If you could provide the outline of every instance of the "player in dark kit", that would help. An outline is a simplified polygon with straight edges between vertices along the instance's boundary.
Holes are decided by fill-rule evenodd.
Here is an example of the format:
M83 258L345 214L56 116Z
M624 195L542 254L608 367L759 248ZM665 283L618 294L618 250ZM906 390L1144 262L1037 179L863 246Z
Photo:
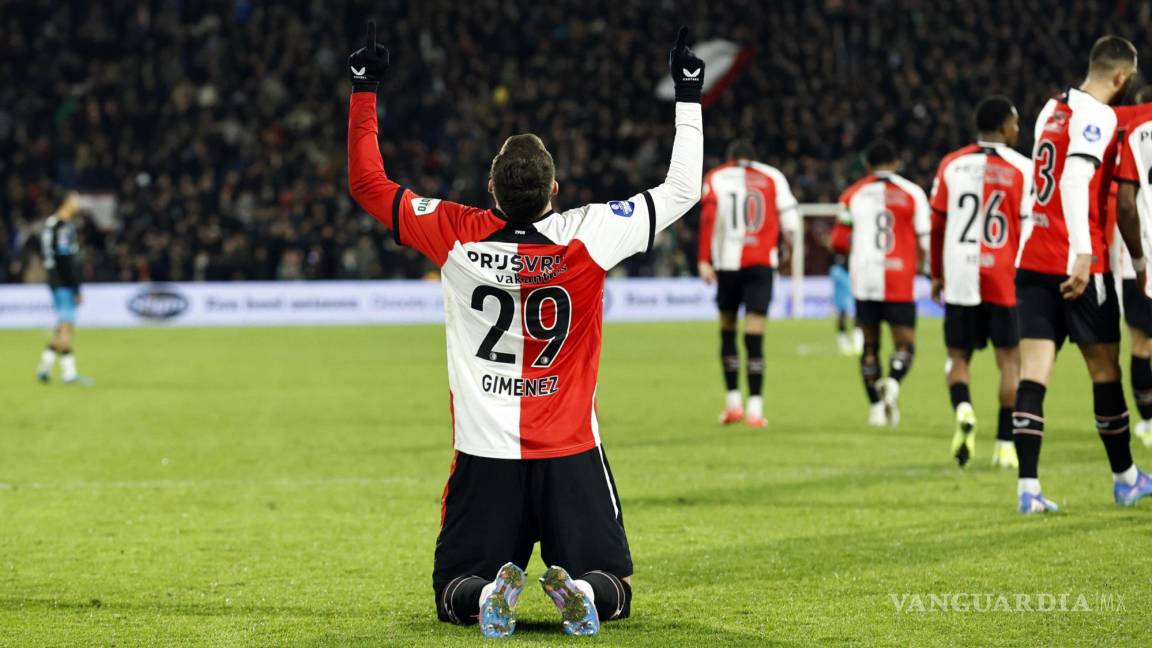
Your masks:
M76 311L82 299L80 289L80 270L77 263L79 248L77 233L74 221L79 210L78 195L74 192L68 192L54 214L45 221L40 237L42 257L57 318L57 324L49 343L42 352L40 364L37 369L37 380L46 384L50 382L53 368L58 358L60 366L60 381L65 384L91 385L92 381L78 373L73 348L73 338L76 321Z
M463 624L478 622L485 637L508 636L515 628L515 607L526 578L523 570L537 541L548 568L540 582L559 610L567 634L597 634L602 621L626 618L630 614L632 561L615 486L601 442L594 403L601 341L604 282L608 271L628 256L651 249L654 234L675 222L699 200L703 158L701 98L705 64L687 47L687 30L682 28L668 61L675 88L675 141L665 183L622 200L588 205L558 213L551 206L558 189L553 159L539 138L531 134L510 136L491 164L489 187L497 207L488 210L420 196L386 177L378 141L376 92L389 64L388 51L376 43L374 24L370 23L366 47L351 55L352 93L348 129L349 185L354 199L392 232L395 242L418 250L440 267L444 294L449 380L455 454L442 502L441 530L436 544L433 584L439 620Z
M1137 68L1137 51L1131 43L1119 37L1103 37L1092 48L1087 76L1083 83L1048 101L1037 119L1033 159L1036 199L1033 209L1033 228L1020 253L1016 282L1021 338L1021 375L1013 417L1014 439L1019 462L1018 509L1024 515L1058 510L1056 504L1043 496L1038 477L1038 464L1044 429L1043 403L1058 349L1066 338L1077 344L1092 380L1096 427L1107 454L1114 482L1114 501L1127 506L1152 493L1152 479L1135 466L1130 447L1129 419L1119 365L1119 308L1107 252L1108 219L1106 205L1116 157L1117 112L1108 104L1121 96ZM1134 228L1128 223L1118 224L1136 263L1144 262L1137 221Z

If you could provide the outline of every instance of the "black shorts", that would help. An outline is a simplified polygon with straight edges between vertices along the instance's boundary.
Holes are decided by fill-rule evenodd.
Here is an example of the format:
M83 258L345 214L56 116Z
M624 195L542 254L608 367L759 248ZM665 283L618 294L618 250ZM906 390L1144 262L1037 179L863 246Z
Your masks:
M1020 331L1021 338L1054 340L1059 348L1066 338L1077 344L1118 343L1120 338L1119 307L1112 275L1093 274L1084 293L1077 300L1068 301L1061 296L1059 287L1068 277L1019 269L1016 278Z
M593 570L602 570L621 578L632 575L633 566L614 480L602 447L560 458L519 460L484 458L457 452L443 495L441 527L435 549L433 587L438 592L455 577L476 575L490 581L504 563L509 561L526 568L536 542L541 544L541 556L545 564L564 567L574 578Z
M1008 348L1018 346L1020 338L1017 308L985 303L969 306L963 305L945 304L944 333L946 346L950 348L972 350L986 348L990 339L995 348Z
M878 326L882 321L886 321L890 326L904 326L915 327L916 321L916 302L865 301L861 300L856 300L856 308L855 321L858 326Z
M1152 336L1152 300L1138 287L1135 279L1124 279L1122 283L1122 296L1125 320L1130 327L1140 330L1147 335Z
M746 267L736 271L717 271L717 305L722 312L737 312L743 303L746 313L767 314L772 299L775 270L769 266L760 265Z

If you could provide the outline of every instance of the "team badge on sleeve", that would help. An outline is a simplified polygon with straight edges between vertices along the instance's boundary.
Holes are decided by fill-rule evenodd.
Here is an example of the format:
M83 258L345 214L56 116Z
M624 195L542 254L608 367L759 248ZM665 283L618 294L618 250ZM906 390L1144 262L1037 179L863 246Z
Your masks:
M634 211L634 203L631 201L611 201L607 203L611 211L618 216L624 217L626 218L631 217Z
M1090 142L1097 142L1101 137L1101 129L1097 126L1090 124L1084 128L1083 135L1086 140Z
M414 215L421 216L434 213L442 200L422 197L412 199L411 202Z

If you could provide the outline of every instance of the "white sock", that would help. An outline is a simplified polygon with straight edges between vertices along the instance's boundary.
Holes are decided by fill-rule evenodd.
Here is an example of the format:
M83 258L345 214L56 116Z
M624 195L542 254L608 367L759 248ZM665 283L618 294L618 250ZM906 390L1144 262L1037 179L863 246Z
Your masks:
M484 601L495 589L495 583L487 583L482 589L480 593L479 600L479 606L482 606Z
M42 352L39 368L39 372L43 373L50 372L56 360L57 355L55 351L49 348L45 348Z
M1018 481L1018 495L1026 493L1037 495L1041 493L1040 483L1038 478L1020 478Z
M60 360L61 374L61 380L68 381L75 379L77 375L76 362L74 354L70 353L61 354Z
M1121 483L1128 486L1132 486L1135 485L1138 478L1139 471L1135 464L1134 464L1124 471L1119 473L1113 473L1114 481L1116 483Z
M749 418L763 418L763 402L761 396L749 396L747 411Z
M1010 447L1014 446L1014 441L996 440L996 446L999 448Z
M727 392L726 398L726 407L729 409L741 409L743 405L742 400L741 392L737 390Z
M593 589L590 583L582 579L574 579L574 583L581 591L587 595L590 603L594 605L595 597Z

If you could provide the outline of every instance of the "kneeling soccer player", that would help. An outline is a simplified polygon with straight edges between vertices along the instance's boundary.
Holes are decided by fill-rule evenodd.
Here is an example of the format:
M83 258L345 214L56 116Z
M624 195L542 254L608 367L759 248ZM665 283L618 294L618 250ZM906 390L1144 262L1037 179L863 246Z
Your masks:
M541 579L542 588L557 605L567 634L596 635L601 622L630 616L632 562L615 485L600 439L594 400L601 343L604 282L608 271L628 256L651 249L654 234L675 222L699 200L703 157L701 98L705 64L687 47L687 30L682 28L669 60L676 91L676 133L666 182L625 199L555 212L551 201L558 191L553 160L540 138L530 134L510 136L492 162L488 187L497 206L488 210L421 196L386 177L378 141L376 92L389 64L388 51L376 43L374 24L370 22L366 46L349 57L353 85L348 130L350 192L359 204L391 231L396 242L418 250L440 267L443 283L455 454L442 501L441 527L435 551L433 586L439 620L462 624L478 622L485 637L508 636L516 628L515 608L525 581L524 571L536 541L549 568Z

